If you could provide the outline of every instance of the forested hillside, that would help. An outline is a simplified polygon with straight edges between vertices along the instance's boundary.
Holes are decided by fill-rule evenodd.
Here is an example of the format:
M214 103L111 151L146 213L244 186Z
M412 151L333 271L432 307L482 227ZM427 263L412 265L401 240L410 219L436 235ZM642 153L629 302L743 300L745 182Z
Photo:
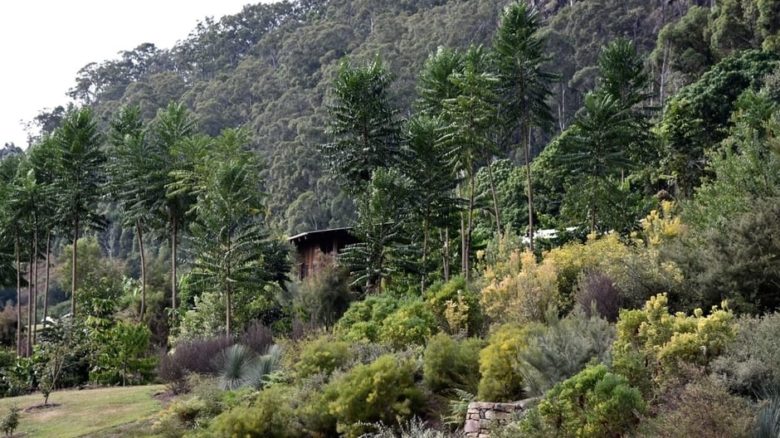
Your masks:
M203 132L216 136L223 128L245 126L251 131L253 148L262 154L271 218L283 231L290 233L349 224L354 208L325 175L317 146L327 141L324 131L325 104L328 87L343 56L362 62L381 55L393 77L393 104L407 114L415 97L416 78L426 58L440 46L461 50L472 44L490 45L505 0L355 1L333 1L313 0L293 3L284 2L248 6L238 14L217 21L206 20L171 50L161 50L148 43L120 53L118 59L97 61L82 68L69 94L79 102L93 106L104 125L122 105L139 105L147 122L170 101L182 101L193 111ZM642 53L652 52L661 26L681 16L689 6L686 1L571 1L536 1L544 16L551 70L562 77L551 95L557 131L564 129L582 104L582 96L594 86L596 60L601 46L618 36L630 37ZM52 130L52 120L63 116L56 110L40 114L39 125L44 132ZM534 140L534 150L537 154L551 137L539 134ZM654 80L662 73L653 67Z
M678 436L779 437L780 429L780 0L527 0L302 0L247 6L237 15L205 21L169 51L147 44L82 68L70 93L78 103L41 112L33 123L41 130L25 152L7 145L0 153L0 272L5 303L0 319L0 396L41 392L46 410L53 390L84 385L166 384L167 404L158 414L125 427L157 436L366 437L567 437ZM15 425L19 413L11 409L1 423ZM297 232L345 227L288 238Z

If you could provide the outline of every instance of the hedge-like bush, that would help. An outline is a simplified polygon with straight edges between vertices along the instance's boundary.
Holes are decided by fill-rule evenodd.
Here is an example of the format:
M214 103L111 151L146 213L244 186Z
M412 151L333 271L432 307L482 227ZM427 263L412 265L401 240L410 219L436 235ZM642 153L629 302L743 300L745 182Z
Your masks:
M324 391L329 413L336 418L338 432L349 437L357 437L366 432L366 423L382 422L386 424L393 424L412 417L415 413L419 413L423 406L423 395L415 384L416 365L413 361L392 355L384 355L369 365L359 365L326 386Z
M524 385L523 378L519 371L519 353L527 347L527 340L531 331L538 330L538 326L534 325L523 327L516 325L509 324L501 326L493 332L489 339L488 344L480 353L479 367L481 376L478 392L479 399L486 401L512 401L521 399L524 394Z
M457 334L462 331L472 336L481 333L483 322L483 317L479 299L479 294L468 286L462 276L457 276L448 282L433 284L424 294L425 301L434 314L441 328L451 334Z
M645 411L646 405L639 390L630 386L626 378L620 375L609 372L605 365L595 365L587 368L571 378L557 385L545 395L537 407L522 420L520 427L525 436L588 437L614 437L623 436L639 422L639 415Z
M420 301L409 301L403 305L383 320L379 333L379 341L397 349L402 349L410 345L424 345L426 341L437 329L434 315L424 303Z
M445 334L441 333L430 339L424 353L423 362L424 383L434 392L448 392L458 389L474 394L478 388L479 380L479 354L484 342L478 339L472 338L458 341Z
M344 366L350 361L351 357L350 344L343 341L336 340L329 336L322 336L311 341L305 344L301 350L300 357L295 367L299 377L304 378L321 373L329 376L334 371Z
M302 432L300 426L296 420L292 406L292 390L288 387L276 385L263 390L251 406L244 406L235 408L216 417L210 428L211 436L228 437L257 438L295 438L301 436Z

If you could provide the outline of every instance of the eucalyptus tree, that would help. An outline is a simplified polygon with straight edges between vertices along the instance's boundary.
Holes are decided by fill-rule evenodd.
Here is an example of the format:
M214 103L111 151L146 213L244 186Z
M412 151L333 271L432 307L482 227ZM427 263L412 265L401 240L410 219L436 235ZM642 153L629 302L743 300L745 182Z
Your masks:
M58 161L56 169L55 185L57 196L57 216L64 225L70 228L72 239L71 268L71 313L75 319L76 313L76 292L78 287L77 266L78 256L77 243L80 233L86 227L101 227L104 221L96 212L104 180L103 165L105 161L105 156L100 148L102 140L91 110L85 107L68 113L52 137L57 149Z
M120 110L110 124L109 142L111 147L107 168L109 177L108 190L121 212L124 226L134 228L136 233L140 262L141 302L139 315L142 320L145 312L147 283L146 272L146 258L144 248L144 234L158 218L158 213L165 201L165 187L166 177L162 154L153 142L148 141L141 117L140 109L136 107L125 107Z
M475 205L475 177L478 166L495 152L495 145L490 136L496 122L495 108L497 100L495 89L499 79L489 71L490 61L488 52L483 47L472 47L465 53L463 70L450 76L450 80L458 88L458 95L443 102L443 115L446 125L439 140L441 146L445 149L450 165L466 177L468 205L461 235L462 245L462 271L467 280L470 276L471 235L473 228L473 213Z
M528 209L529 245L532 252L534 247L534 218L533 183L531 171L531 146L530 142L532 131L535 127L548 128L553 124L553 116L547 99L552 95L551 84L558 77L544 69L543 65L547 59L544 52L544 40L539 32L541 26L540 17L535 9L523 2L517 1L506 8L502 15L500 24L494 40L494 49L500 85L501 111L507 119L515 121L514 126L520 128L520 145L523 150L526 172L526 185Z
M237 291L248 291L257 292L268 280L278 278L278 273L268 271L265 257L272 248L265 225L264 208L264 195L260 178L260 166L256 155L247 149L249 138L245 131L228 129L212 142L200 142L191 149L197 148L196 156L200 158L192 170L175 171L176 182L172 186L175 194L187 193L198 199L193 206L195 220L190 224L193 256L191 276L194 284L223 293L225 303L225 330L229 337L233 331L233 298Z
M160 176L160 180L153 183L154 192L152 196L157 200L162 202L161 210L165 218L165 224L163 228L168 234L171 247L171 306L175 311L177 307L178 267L177 263L178 253L179 234L186 226L191 207L195 200L193 196L187 191L172 189L172 185L176 182L175 174L192 170L195 158L192 139L196 131L196 126L194 120L185 106L179 103L171 103L163 110L159 110L151 128L152 142L161 166L160 171L154 174Z

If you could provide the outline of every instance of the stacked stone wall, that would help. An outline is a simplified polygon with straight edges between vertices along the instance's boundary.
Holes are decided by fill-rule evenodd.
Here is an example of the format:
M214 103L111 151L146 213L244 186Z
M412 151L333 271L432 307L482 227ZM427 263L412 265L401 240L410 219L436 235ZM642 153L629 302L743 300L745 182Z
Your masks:
M521 402L509 403L474 402L469 403L464 431L467 438L489 438L491 428L500 426L507 423L527 409L528 401L519 401Z

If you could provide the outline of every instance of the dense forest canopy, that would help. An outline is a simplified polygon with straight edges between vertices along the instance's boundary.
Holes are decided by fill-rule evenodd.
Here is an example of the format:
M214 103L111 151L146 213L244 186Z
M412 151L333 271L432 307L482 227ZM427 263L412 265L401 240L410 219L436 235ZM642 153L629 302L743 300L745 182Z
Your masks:
M204 21L170 50L146 43L80 69L69 95L75 102L38 113L26 152L8 143L0 152L0 279L5 307L0 314L0 344L17 351L0 352L0 394L9 396L40 389L46 400L54 388L84 384L138 384L160 379L178 399L157 416L154 433L175 436L444 436L461 428L472 435L491 428L495 436L778 436L780 421L778 351L780 291L780 2L774 0L297 0L245 6L239 14ZM355 243L322 246L311 261L298 259L289 235L337 227ZM508 402L523 399L523 414L484 428L469 410L475 401Z
M458 49L491 42L505 1L442 1L309 1L248 5L238 15L200 22L190 35L168 51L147 43L120 53L117 59L93 62L80 70L69 95L80 103L91 105L101 124L106 124L114 112L123 105L139 105L147 122L170 101L183 101L193 112L202 131L213 136L225 128L243 126L251 132L251 144L266 164L265 179L272 221L290 235L306 230L348 225L355 208L332 183L322 167L317 146L327 141L323 131L328 87L342 57L365 61L379 54L393 76L393 105L407 115L415 98L416 78L426 58L440 46ZM541 12L551 70L561 75L551 98L558 132L570 124L582 103L583 95L594 86L596 63L601 46L618 36L633 40L641 54L653 51L660 28L684 14L689 6L686 1L544 1L534 2ZM62 108L40 114L36 120L42 134L52 130L52 121L62 116ZM532 143L534 154L542 150L550 135L537 134ZM655 84L659 73L653 70Z

